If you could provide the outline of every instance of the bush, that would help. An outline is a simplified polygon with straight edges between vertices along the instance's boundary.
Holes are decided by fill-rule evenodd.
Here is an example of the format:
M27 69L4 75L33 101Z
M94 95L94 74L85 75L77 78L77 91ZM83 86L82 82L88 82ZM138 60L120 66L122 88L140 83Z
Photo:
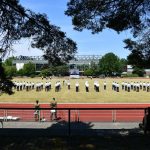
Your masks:
M126 75L121 75L121 77L139 77L139 75L137 74L124 74Z

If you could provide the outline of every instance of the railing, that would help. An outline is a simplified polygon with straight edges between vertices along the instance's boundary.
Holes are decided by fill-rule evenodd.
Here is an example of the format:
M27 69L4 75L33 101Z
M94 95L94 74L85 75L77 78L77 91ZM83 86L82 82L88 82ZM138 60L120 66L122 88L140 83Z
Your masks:
M74 122L132 122L141 122L143 118L144 114L144 108L56 108L57 112L57 119L59 119L55 121L63 121L67 122L68 126L68 133L70 136L71 132L71 123ZM35 121L34 114L35 109L33 108L0 108L0 119L2 123L6 121L10 121L29 122ZM45 118L46 122L52 121L50 119L50 117L51 111L50 113L51 108L40 108L40 116L38 121L41 121L42 118Z

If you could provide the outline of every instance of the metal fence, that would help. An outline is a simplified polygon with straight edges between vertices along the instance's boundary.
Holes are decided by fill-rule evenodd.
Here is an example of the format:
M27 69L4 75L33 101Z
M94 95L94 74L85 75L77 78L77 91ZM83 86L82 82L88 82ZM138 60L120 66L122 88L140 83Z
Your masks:
M67 123L68 131L69 136L71 132L71 125L74 121L75 123L82 122L129 122L141 122L143 118L144 114L144 108L56 108L57 112L57 119L54 121L58 122L58 123L63 121ZM36 120L35 117L35 109L33 108L0 108L0 119L2 123L6 121L25 122L33 122L37 121L50 122L51 120L51 108L40 108L39 120ZM46 120L41 120L44 119Z

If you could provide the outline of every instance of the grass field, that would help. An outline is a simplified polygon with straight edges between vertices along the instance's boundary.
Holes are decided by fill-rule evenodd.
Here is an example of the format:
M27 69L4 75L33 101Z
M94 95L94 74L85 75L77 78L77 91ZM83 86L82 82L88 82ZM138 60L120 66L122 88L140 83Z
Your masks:
M28 102L34 103L36 99L39 99L40 103L47 103L54 97L57 99L58 103L149 103L150 101L150 92L143 91L137 92L133 91L129 92L127 92L120 90L120 92L118 92L112 91L111 86L113 81L115 81L121 84L122 81L132 82L130 81L137 82L141 81L144 82L150 82L150 79L122 79L118 78L114 79L107 78L105 79L70 79L71 86L71 90L70 91L68 90L66 85L62 86L62 88L60 92L55 92L54 87L54 83L55 85L56 81L61 81L61 83L68 78L53 78L55 79L51 79L52 87L51 91L47 92L44 91L44 90L40 92L36 92L35 89L31 91L27 92L25 90L23 91L13 91L16 92L12 95L2 94L0 97L0 102L9 102L30 103ZM41 81L45 83L47 81L51 81L46 79L42 80L41 78L15 78L12 80L17 81L35 82L34 83ZM94 89L94 80L98 80L98 81L100 85L100 92L95 92ZM75 92L75 85L76 81L78 81L80 85L80 89L79 93ZM90 91L88 92L85 91L85 81L89 80L89 83ZM107 83L107 89L105 92L103 89L103 82L106 81Z

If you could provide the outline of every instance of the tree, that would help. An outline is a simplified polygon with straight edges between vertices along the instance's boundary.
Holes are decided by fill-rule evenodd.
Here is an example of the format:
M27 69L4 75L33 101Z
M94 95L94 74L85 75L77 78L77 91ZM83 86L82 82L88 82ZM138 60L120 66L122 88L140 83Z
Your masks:
M120 60L115 54L111 53L108 53L104 55L100 60L99 64L100 72L106 75L106 76L110 76L114 75L118 73L120 73Z
M144 69L138 68L139 67L134 67L133 70L132 74L133 72L133 74L137 74L138 76L143 77L145 73Z
M24 75L29 76L35 74L35 64L32 63L30 62L26 64L25 63L23 69Z
M4 68L2 66L2 62L0 58L0 95L4 93L5 92L9 94L13 94L12 88L14 85L11 81L11 79L7 77L6 76Z
M112 29L118 32L120 32L124 30L131 29L135 36L140 31L146 27L147 27L150 22L149 18L150 8L150 1L148 0L133 0L135 1L127 0L70 0L67 5L68 7L66 11L65 10L65 14L72 17L72 22L75 27L75 29L81 31L85 28L91 30L92 30L93 33L97 33L101 31L107 27Z
M74 57L75 52L76 54L77 46L76 48L76 43L66 36L66 34L60 30L60 28L54 25L49 22L47 17L45 14L35 13L29 9L25 9L24 7L19 4L19 0L1 0L0 5L0 57L2 58L7 55L6 54L12 50L12 48L13 44L23 38L28 38L32 39L31 46L34 48L38 48L44 51L44 57L49 60L49 63L54 64L66 63L67 62ZM3 70L2 65L1 68Z
M1 36L0 47L0 51L3 57L12 47L13 43L21 39L22 38L29 38L29 36L32 40L31 44L33 48L38 48L44 51L45 55L44 55L47 59L53 63L53 62L57 62L58 60L63 63L69 60L73 57L76 52L76 43L69 38L67 38L65 33L60 30L60 28L54 25L49 22L47 17L46 14L35 13L30 10L25 9L24 7L20 5L18 0L1 0L0 7L0 30Z
M139 54L140 56L140 61L142 60L141 64L143 68L146 63L150 64L150 14L150 1L148 0L132 0L134 1L128 0L70 0L67 5L68 7L66 11L65 10L65 14L72 17L72 22L74 26L74 29L81 31L85 29L91 30L93 34L101 32L103 29L108 28L112 29L118 32L119 33L122 31L130 29L130 30L134 37L138 37L136 43L132 43L134 47L129 47L127 43L127 48L131 49L131 54L132 55L128 56L133 58L133 56L136 61L139 59ZM144 60L142 59L146 60L144 64L142 65L143 61ZM136 51L135 49L136 46ZM138 46L138 51L137 49Z
M4 68L6 76L11 77L15 75L16 75L16 67L14 66L4 66Z
M14 57L9 57L8 60L7 58L3 64L4 70L5 70L5 74L7 77L11 77L15 75L16 73L16 67L12 65L12 60L13 62Z
M121 60L120 58L120 70L119 68L120 72L126 72L127 70L128 61L126 59L122 58Z
M125 48L131 51L131 52L127 58L128 59L128 63L131 64L134 68L135 66L142 69L143 68L150 68L150 47L147 47L145 42L143 42L137 43L137 42L130 39L128 39L124 40L124 41L126 45Z
M16 58L12 57L10 57L6 59L4 63L5 66L12 66L12 61Z

